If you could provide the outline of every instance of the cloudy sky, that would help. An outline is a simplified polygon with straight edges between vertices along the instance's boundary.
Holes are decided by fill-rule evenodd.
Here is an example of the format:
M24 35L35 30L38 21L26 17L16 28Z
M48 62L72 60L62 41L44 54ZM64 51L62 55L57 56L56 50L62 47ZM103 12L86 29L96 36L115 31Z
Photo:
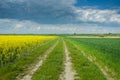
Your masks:
M68 33L107 33L111 32L112 33L120 33L120 0L0 0L0 33L13 33L24 34L28 33L41 34L52 34L57 33L55 34Z

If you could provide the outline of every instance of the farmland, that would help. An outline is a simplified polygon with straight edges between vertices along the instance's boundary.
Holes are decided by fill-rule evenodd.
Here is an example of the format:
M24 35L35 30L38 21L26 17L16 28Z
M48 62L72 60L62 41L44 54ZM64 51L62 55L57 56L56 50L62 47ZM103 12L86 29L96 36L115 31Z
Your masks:
M31 66L28 64L30 64L37 61L37 57L43 54L43 52L49 48L54 42L53 39L54 41L56 37L54 36L46 36L48 37L44 36L0 36L0 63L1 61L0 66L0 80L13 80L16 76L18 73L23 72L23 70L29 66Z
M75 49L79 50L79 52L81 52L84 57L88 59L88 60L96 65L106 77L107 80L111 79L114 80L119 80L120 78L120 64L119 66L120 62L120 39L118 38L109 38L111 39L107 38L88 38L90 39L86 38L75 38L71 39L68 39L68 43L69 42L75 46ZM74 60L72 61L76 64L74 65L76 69L77 67L77 71L80 69L77 66L79 65L80 67L80 64L75 63L79 60L72 59ZM74 54L71 54L71 57L76 57L74 56L78 57L77 55L79 54L74 55L76 54L74 52L76 51L73 51ZM90 67L92 66L88 66L91 64L86 64L89 68ZM90 74L92 75L93 70ZM84 62L82 65L84 66L83 64L85 64ZM90 68L92 69L94 67ZM76 53L78 53L77 51ZM88 73L87 71L86 73Z
M16 59L21 57L19 56L30 54L30 50L31 51L35 48L36 48L40 45L42 44L49 39L55 38L53 37L47 37L43 36L41 37L35 36L37 37L29 36L24 36L26 37L20 36L15 37L13 36L6 36L8 37L4 36L1 36L0 39L0 54L1 52L0 56L0 60L1 64L0 63L1 67L3 65L5 65L10 62L15 60Z
M15 36L14 34L13 36L7 35L1 35L0 38L0 80L119 80L120 78L120 38L92 38L86 38L59 36L51 36L27 35Z

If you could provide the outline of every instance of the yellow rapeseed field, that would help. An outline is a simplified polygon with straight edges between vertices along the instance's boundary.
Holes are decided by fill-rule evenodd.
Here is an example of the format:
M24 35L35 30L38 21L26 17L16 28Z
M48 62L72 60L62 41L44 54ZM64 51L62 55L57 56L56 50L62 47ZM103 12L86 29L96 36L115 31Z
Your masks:
M29 55L31 51L32 51L39 46L45 43L46 42L47 42L56 38L56 36L13 36L7 35L9 36L1 35L0 38L0 65L4 65L17 59L24 55Z

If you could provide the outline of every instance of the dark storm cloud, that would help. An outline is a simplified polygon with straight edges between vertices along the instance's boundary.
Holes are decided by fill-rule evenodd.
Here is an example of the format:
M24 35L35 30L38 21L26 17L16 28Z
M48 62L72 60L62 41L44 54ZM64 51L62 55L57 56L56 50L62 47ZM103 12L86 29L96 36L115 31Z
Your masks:
M0 18L11 18L25 20L23 19L29 20L40 21L38 22L45 23L55 23L59 21L60 23L73 22L74 22L75 15L74 10L72 5L74 5L75 1L73 0L58 0L60 1L56 0L3 0L5 1L0 1Z

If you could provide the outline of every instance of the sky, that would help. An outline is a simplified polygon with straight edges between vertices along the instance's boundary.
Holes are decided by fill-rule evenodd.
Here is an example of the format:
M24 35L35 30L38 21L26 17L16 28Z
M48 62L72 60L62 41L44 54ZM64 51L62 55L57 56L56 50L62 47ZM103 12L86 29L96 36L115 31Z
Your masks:
M66 34L64 33L70 34L77 33L82 34L101 33L120 33L120 0L0 0L0 34Z

